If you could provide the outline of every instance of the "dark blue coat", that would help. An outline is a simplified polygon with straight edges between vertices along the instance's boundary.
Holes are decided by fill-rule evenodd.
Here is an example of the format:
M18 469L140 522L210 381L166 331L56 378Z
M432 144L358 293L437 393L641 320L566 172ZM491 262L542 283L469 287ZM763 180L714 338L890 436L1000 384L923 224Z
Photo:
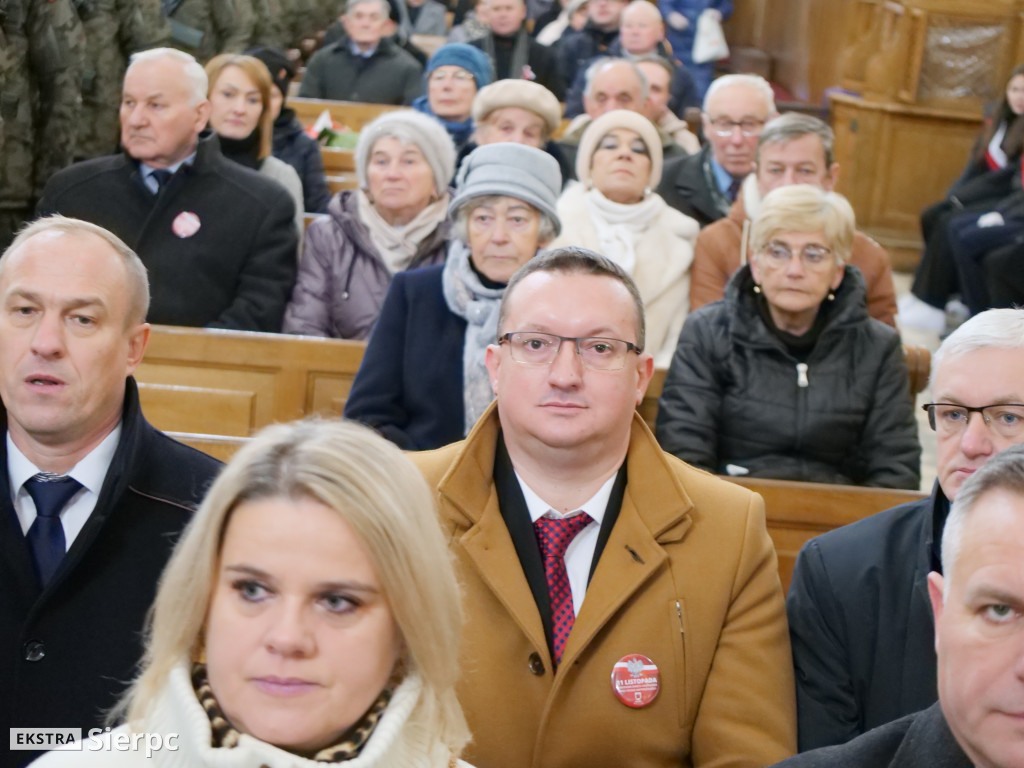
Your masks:
M0 732L7 734L9 727L81 727L83 731L104 725L106 711L114 705L136 673L143 649L143 629L161 574L178 537L220 469L219 461L173 440L149 425L141 413L134 379L127 380L121 435L94 509L49 584L41 589L34 573L30 552L11 501L5 440L0 430L0 541ZM0 767L25 765L35 756L31 751L0 752ZM5 413L0 408L0 423L6 423Z
M442 291L442 265L395 273L345 406L344 415L376 429L385 437L405 449L424 450L440 447L464 438L463 353L466 321L449 310Z

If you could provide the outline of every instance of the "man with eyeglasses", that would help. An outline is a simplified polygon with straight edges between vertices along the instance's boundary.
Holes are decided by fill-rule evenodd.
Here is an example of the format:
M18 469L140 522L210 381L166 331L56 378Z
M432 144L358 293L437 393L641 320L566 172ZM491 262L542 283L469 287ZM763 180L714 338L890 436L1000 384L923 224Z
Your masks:
M840 168L834 160L834 133L825 122L816 117L799 113L786 113L766 124L757 141L755 172L746 178L726 217L706 226L698 236L691 270L690 293L690 312L723 298L729 278L750 259L750 222L758 215L764 197L775 188L797 184L810 184L826 191L833 191ZM869 315L895 327L896 299L889 256L883 247L862 232L856 231L848 262L860 270L865 280Z
M764 125L776 115L773 91L768 82L756 74L725 75L712 82L704 98L703 129L708 142L699 153L667 162L657 191L667 203L696 220L703 227L728 215L730 207L737 197L743 180L753 171L759 135Z
M844 742L875 727L930 706L937 698L933 619L928 600L927 576L930 571L943 572L939 544L951 503L964 481L1002 450L1024 441L1024 310L998 309L980 313L963 324L943 342L933 359L931 386L933 402L925 406L937 440L937 484L928 498L905 504L810 540L798 556L787 602L797 686L800 751Z
M792 753L796 745L792 674L775 553L765 528L763 504L758 495L696 470L662 452L636 411L653 371L653 359L644 349L643 305L631 279L612 261L580 248L563 248L535 257L512 276L501 303L496 343L487 348L487 367L496 399L463 442L413 457L437 492L441 519L451 544L464 589L466 620L461 652L463 675L457 691L474 736L464 758L487 768L614 766L653 768L686 765L768 765Z

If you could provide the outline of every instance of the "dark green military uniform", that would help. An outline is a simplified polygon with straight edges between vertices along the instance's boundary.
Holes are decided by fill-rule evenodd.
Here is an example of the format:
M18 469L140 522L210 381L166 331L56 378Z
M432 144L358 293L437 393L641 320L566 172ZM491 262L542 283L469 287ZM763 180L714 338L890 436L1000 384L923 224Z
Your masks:
M85 61L82 73L82 114L75 159L84 159L113 153L117 150L119 133L118 109L124 73L131 54L144 49L165 45L169 39L169 23L162 17L160 0L73 0L85 31Z
M171 24L172 45L191 54L203 64L219 52L242 52L248 44L244 25L240 25L234 0L180 0L180 3L170 3L176 7L169 17Z
M70 0L0 0L0 118L4 122L0 146L0 247L6 247L18 226L28 217L49 176L72 162L79 116L83 33L80 22Z
M251 42L251 46L263 46L283 50L290 45L289 35L285 31L280 0L252 0L253 9L255 17L255 25Z

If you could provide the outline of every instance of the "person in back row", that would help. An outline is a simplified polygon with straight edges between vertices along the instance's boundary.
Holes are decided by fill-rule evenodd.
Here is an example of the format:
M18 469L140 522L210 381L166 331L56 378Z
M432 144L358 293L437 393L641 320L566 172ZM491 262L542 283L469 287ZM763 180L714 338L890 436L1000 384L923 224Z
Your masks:
M769 83L757 75L740 74L723 76L714 81L704 97L703 116L703 129L708 142L699 153L667 162L658 191L669 205L698 220L702 227L728 215L730 207L737 197L744 179L754 170L758 136L767 122L776 116L774 94Z
M798 556L786 602L797 678L800 749L805 750L841 743L878 726L930 706L937 697L933 623L925 584L930 572L944 573L939 548L951 501L956 500L964 482L1000 451L1024 441L1024 310L1004 309L986 311L966 321L943 342L933 358L930 388L934 402L925 406L936 438L937 481L928 498L899 506L809 540Z
M818 118L798 113L787 113L770 121L759 136L755 158L755 173L746 178L727 216L705 227L697 238L690 285L691 311L724 297L727 280L750 259L750 221L757 217L763 197L778 187L800 183L813 185L832 192L840 170L833 155L834 135L830 127ZM860 269L866 284L869 315L895 327L896 302L890 261L887 253L878 243L856 230L848 264Z
M657 436L665 450L692 464L720 474L913 489L919 486L920 449L902 347L896 330L868 317L861 272L846 265L852 247L855 216L845 197L801 183L776 189L765 198L751 231L752 260L731 278L724 299L689 314L665 380L657 418Z
M412 457L437 493L441 522L464 588L466 617L463 630L462 677L457 690L473 735L465 759L488 768L611 766L658 768L707 765L764 766L791 754L795 747L793 684L776 556L765 526L763 503L755 493L700 472L662 452L636 410L653 372L653 359L646 351L642 301L631 279L611 261L584 249L566 247L536 257L516 272L504 293L496 330L486 351L486 370L496 398L463 442Z
M366 339L376 321L392 276L401 271L444 262L448 235L449 182L455 170L455 151L450 137L437 120L410 110L399 110L383 114L362 129L354 155L360 188L340 192L331 199L328 216L313 221L306 230L304 250L292 297L284 316L283 332L353 339Z
M342 21L346 35L343 39L324 46L311 57L300 85L299 97L401 105L410 105L421 93L421 66L414 57L384 35L389 22L390 6L387 0L349 0Z
M474 128L472 109L475 97L480 89L491 83L492 73L490 61L482 51L466 43L450 43L441 47L431 56L424 73L424 95L417 98L412 105L414 109L435 118L445 127L459 152L470 141Z

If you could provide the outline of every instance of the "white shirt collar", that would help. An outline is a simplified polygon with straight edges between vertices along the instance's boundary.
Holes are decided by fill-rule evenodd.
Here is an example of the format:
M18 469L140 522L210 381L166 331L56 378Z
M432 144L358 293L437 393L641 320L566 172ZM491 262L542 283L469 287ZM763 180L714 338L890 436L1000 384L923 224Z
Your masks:
M516 477L520 484L532 523L545 516L557 519L572 517L580 511L586 512L599 526L602 522L618 472L616 470L591 498L577 509L565 514L555 511L553 507L538 496L528 485L516 471Z
M111 432L86 456L65 474L76 480L89 491L98 495L106 476L118 444L122 426L120 421ZM20 450L15 444L8 430L6 438L11 499L15 496L27 480L41 471Z

